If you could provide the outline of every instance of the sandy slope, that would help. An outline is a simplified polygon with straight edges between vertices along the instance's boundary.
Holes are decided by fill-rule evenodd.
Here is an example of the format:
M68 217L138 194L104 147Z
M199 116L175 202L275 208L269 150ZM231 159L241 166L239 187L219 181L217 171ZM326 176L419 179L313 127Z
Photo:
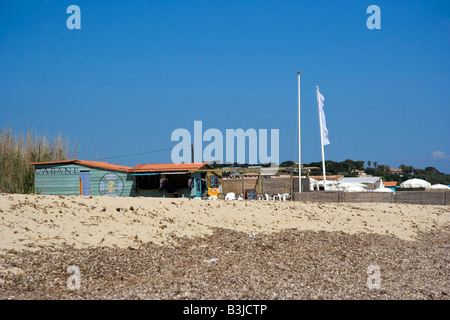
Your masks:
M57 247L64 244L79 248L89 248L101 246L122 248L131 247L139 247L142 243L152 242L156 244L176 244L176 238L185 236L189 238L211 235L215 227L257 234L267 234L289 229L320 231L341 231L348 234L373 233L384 235L393 235L403 240L414 240L419 232L438 231L450 223L450 207L400 204L342 203L320 203L267 201L221 201L157 198L125 198L0 194L0 253L9 250L33 250L43 247Z

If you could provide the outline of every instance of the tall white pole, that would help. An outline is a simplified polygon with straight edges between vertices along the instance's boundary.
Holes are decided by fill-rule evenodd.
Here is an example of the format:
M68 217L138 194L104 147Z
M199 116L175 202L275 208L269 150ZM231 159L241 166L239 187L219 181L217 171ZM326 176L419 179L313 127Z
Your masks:
M300 113L300 76L301 72L297 72L298 78L298 139L299 147L298 145L299 155L299 193L303 192L302 191L301 178L301 133L300 118L301 120Z
M322 123L321 118L322 120L320 106L319 90L319 86L316 86L317 105L318 107L319 124L320 130L321 149L322 157L322 166L323 176L324 186L324 190L326 190L326 179L325 162L324 153L323 134L323 130Z

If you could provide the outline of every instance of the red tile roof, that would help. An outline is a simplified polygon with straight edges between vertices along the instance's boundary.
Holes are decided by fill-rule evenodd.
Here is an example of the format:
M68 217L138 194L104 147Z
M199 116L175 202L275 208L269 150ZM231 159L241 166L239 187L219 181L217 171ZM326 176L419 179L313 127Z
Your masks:
M205 162L201 163L186 163L176 164L172 163L164 164L144 164L138 165L130 169L129 172L137 173L138 172L161 172L168 171L166 172L177 171L190 171L202 169L205 167L207 168L211 167Z
M385 187L393 187L397 186L397 181L384 181L383 183Z
M164 164L145 164L137 165L134 167L123 166L114 164L110 164L106 162L93 161L81 160L71 159L73 160L67 160L44 162L39 162L31 163L31 165L42 165L65 164L75 164L102 169L118 171L135 173L144 172L169 172L186 171L190 171L208 168L212 168L206 162L200 163L186 163L176 164L172 163Z
M106 162L93 161L81 160L71 159L73 160L49 161L51 162L35 162L30 164L33 165L42 165L63 164L75 164L102 169L109 170L127 172L131 169L131 167L118 165L114 164L110 164Z

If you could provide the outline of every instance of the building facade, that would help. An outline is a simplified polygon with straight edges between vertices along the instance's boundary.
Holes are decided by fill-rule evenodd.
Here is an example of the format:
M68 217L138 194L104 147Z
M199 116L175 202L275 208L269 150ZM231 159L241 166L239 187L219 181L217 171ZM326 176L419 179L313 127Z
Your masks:
M201 197L208 189L208 183L204 183L207 174L196 171L211 168L205 163L175 164L150 164L131 167L123 166L96 161L74 160L32 163L34 167L34 192L38 194L61 195L119 196L124 197L142 196L159 197Z

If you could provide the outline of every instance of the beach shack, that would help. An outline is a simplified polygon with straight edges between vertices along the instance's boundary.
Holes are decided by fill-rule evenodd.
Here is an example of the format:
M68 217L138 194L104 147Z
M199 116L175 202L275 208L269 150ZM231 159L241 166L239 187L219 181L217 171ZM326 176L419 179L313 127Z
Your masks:
M34 192L38 194L59 195L79 195L132 197L136 196L155 197L207 197L211 184L213 173L207 171L213 169L208 163L156 164L143 164L132 167L124 166L97 161L75 160L30 163L34 166Z
M134 177L129 173L130 167L112 164L106 162L79 160L65 160L59 161L31 163L34 167L34 192L38 194L78 195L113 196L133 196L136 188L136 183Z
M183 163L179 164L169 163L167 164L144 164L138 165L130 169L129 172L136 181L136 196L167 197L207 197L208 186L207 179L207 172L199 171L202 170L214 169L206 163Z

